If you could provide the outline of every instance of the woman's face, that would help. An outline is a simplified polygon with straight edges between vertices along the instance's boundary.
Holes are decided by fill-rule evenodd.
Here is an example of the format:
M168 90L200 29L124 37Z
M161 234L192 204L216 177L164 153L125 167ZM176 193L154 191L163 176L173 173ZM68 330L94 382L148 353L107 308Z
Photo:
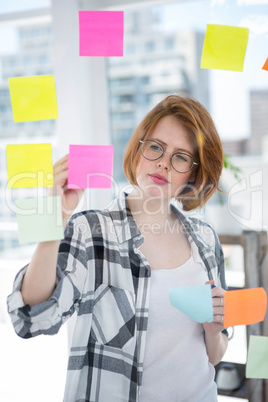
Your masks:
M170 115L162 118L158 123L149 139L151 140L155 140L162 145L163 149L166 151L160 159L151 161L141 156L140 161L137 167L136 178L138 185L146 197L155 197L167 199L178 196L183 190L189 181L194 181L192 170L186 173L180 173L174 170L170 163L171 155L177 152L183 152L193 157L194 155L194 144L191 143L188 132L186 130L176 117Z

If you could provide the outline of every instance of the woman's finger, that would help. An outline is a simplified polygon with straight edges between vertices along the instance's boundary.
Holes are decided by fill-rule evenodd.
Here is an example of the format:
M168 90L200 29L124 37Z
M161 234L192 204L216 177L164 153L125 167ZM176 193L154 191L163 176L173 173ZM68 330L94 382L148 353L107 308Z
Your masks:
M65 170L60 172L55 175L54 176L54 185L60 185L62 187L67 183L68 175L68 170Z
M56 175L61 172L64 171L68 170L68 161L66 162L64 162L56 166L54 166L54 175Z
M220 297L224 298L224 296L225 290L219 287L214 287L212 290L212 297Z
M224 315L224 307L213 307L213 315Z
M212 303L213 307L224 307L224 297L213 297L212 299Z
M222 325L223 327L224 323L224 316L222 315L214 315L213 317L213 321L214 323L218 323Z
M67 162L68 162L69 155L67 153L66 155L57 161L54 165L54 169L63 164Z
M208 280L210 281L206 281L205 284L208 284L215 285L215 281L213 280Z

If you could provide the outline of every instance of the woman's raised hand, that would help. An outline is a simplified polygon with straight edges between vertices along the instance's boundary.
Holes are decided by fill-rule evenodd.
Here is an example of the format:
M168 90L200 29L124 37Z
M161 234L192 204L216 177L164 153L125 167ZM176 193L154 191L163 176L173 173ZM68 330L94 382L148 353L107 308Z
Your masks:
M54 172L54 187L48 189L48 195L61 196L62 214L64 224L66 224L67 220L73 213L83 195L84 191L83 189L67 189L68 169L68 154L62 158L54 164L53 168Z

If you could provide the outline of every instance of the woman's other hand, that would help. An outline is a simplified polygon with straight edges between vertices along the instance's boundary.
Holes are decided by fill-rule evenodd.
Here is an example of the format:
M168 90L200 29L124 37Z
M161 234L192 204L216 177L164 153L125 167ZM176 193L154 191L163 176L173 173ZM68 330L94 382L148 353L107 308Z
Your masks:
M207 322L203 324L205 331L206 332L213 333L215 334L221 332L224 328L224 296L225 290L219 287L213 287L211 291L212 293L213 318L213 320L211 323ZM215 286L215 284L214 280L210 280L205 283L208 284Z
M213 321L209 323L210 322L202 323L205 331L205 340L206 348L209 360L214 366L218 364L221 360L224 355L228 345L228 339L226 335L222 332L224 328L224 296L225 290L219 287L213 287L211 291L212 293L213 317ZM205 283L216 286L213 279Z

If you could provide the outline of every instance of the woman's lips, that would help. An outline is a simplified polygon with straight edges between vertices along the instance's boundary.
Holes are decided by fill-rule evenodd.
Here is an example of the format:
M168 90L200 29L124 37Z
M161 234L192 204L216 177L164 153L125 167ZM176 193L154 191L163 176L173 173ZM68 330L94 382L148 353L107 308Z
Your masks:
M162 185L167 184L168 184L168 180L164 177L158 174L151 174L150 177L154 183Z

